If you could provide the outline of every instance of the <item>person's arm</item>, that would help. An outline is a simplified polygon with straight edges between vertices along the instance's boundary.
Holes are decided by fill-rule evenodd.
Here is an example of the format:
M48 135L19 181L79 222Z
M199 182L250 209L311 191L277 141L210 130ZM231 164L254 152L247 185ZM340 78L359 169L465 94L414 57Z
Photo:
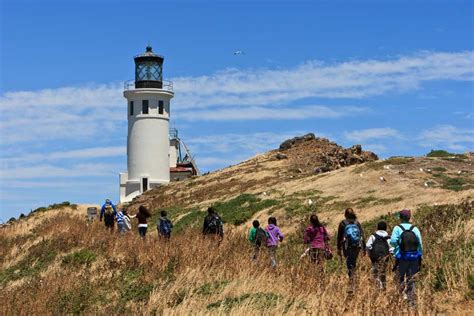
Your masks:
M371 250L372 248L373 243L375 239L376 238L373 235L369 236L369 237L366 244L366 248L367 250Z
M173 229L173 224L171 220L169 218L168 221L171 229L172 227Z
M279 228L276 229L278 229L277 232L277 238L281 241L279 242L283 241L284 237Z
M325 237L324 236L325 241L329 241L330 239L330 235L327 229L325 228L327 227L324 227Z
M113 203L111 203L112 208L113 208L115 214L117 212L116 207Z
M338 251L340 251L342 250L344 233L344 225L343 221L339 224L338 228L337 239L337 247Z
M361 247L363 251L366 251L365 245L366 247L365 241L365 237L363 229L360 223L358 221L357 224L361 233Z
M303 239L303 243L305 244L309 244L311 241L310 232L310 228L308 227L305 231Z
M419 240L419 243L418 250L421 255L422 257L423 255L423 248L422 237L419 229L418 228L417 226L414 230L416 235Z

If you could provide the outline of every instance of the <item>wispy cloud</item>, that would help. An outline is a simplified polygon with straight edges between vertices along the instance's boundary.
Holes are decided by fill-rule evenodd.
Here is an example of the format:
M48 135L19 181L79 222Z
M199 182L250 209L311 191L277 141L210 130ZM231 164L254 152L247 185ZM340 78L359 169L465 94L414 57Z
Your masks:
M231 69L204 76L173 78L178 93L176 97L176 105L178 109L229 105L254 106L289 102L310 97L339 98L361 98L385 94L389 92L399 92L418 89L423 82L438 80L467 80L472 81L474 76L474 53L470 51L453 53L425 52L389 60L362 60L332 64L328 64L318 61L310 61L294 68L271 70L264 69L254 70L243 70Z
M4 169L0 169L0 178L2 181L12 179L14 180L21 179L69 178L80 177L86 177L107 176L116 175L118 170L119 170L124 166L116 164L93 163L89 164L79 164L69 167L59 167L61 166L43 164L39 165L21 167Z
M433 149L441 149L446 148L452 150L459 151L470 150L474 150L474 129L459 128L451 125L441 125L433 128L422 131L418 138L421 146Z
M121 156L126 156L126 146L112 146L110 147L98 147L73 150L57 151L49 153L34 153L34 152L20 156L9 157L0 159L0 163L3 165L13 165L23 163L29 163L41 161L54 161L59 160L82 159L105 158Z
M177 113L176 120L193 121L210 121L255 120L289 120L320 119L334 119L363 113L368 111L367 107L344 106L331 108L327 106L317 105L310 105L306 106L289 106L267 107L248 107L244 109L240 108L220 108L216 109L187 112L183 111Z
M344 136L347 140L359 142L364 142L368 140L376 139L393 138L402 138L400 132L392 128L387 127L383 128L372 128L368 129L356 130L349 132L345 132Z

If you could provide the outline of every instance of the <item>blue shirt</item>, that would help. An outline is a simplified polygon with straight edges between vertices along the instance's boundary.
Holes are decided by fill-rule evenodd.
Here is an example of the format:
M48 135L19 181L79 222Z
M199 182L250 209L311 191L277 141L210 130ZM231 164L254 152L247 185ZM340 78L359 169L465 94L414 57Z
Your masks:
M393 229L390 241L390 243L394 248L394 256L398 259L400 259L401 255L400 254L399 244L401 241L401 235L403 231L398 225ZM423 250L421 233L417 227L414 227L413 231L419 241L418 250L419 257L423 255ZM401 225L407 230L409 230L412 225L411 223L402 223Z
M114 210L113 214L115 217L117 213L115 205L111 202L109 203L104 203L101 209L100 216L101 219L104 215L106 206L107 206L107 204L111 205L111 206L113 209Z

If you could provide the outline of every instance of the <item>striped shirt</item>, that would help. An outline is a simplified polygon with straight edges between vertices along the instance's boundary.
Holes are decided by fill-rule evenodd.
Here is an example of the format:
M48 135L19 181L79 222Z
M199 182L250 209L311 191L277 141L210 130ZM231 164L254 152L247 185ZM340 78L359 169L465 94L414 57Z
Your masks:
M122 211L119 211L116 216L116 219L117 223L123 223L124 221L124 215Z

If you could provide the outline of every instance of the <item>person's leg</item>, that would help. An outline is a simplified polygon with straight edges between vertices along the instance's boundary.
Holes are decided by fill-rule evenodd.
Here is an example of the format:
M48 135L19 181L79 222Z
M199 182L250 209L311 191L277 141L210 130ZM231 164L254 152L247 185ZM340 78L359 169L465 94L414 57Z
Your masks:
M268 247L269 253L271 264L271 265L274 269L277 265L276 256L276 246L270 246L272 247Z
M404 294L405 292L406 285L405 281L407 273L409 266L409 262L405 260L398 260L398 276L399 288L400 294ZM405 294L404 297L405 299Z
M415 279L415 275L418 273L419 269L419 261L409 261L409 262L406 275L406 292L408 300L408 303L410 307L416 307L416 298Z
M145 231L146 227L140 227L138 228L139 234L139 235L141 238L145 238L146 230Z
M257 260L260 248L259 246L255 245L253 250L252 261L256 261Z
M377 286L378 284L378 268L377 261L370 259L371 261L372 267L371 269L373 281Z
M386 288L386 273L389 259L387 258L385 258L379 261L378 272L380 282L381 286L381 289L385 290Z
M346 262L348 271L349 281L349 293L353 293L355 289L356 280L355 279L355 272L357 260L359 253L360 249L355 247L347 249L347 255Z

